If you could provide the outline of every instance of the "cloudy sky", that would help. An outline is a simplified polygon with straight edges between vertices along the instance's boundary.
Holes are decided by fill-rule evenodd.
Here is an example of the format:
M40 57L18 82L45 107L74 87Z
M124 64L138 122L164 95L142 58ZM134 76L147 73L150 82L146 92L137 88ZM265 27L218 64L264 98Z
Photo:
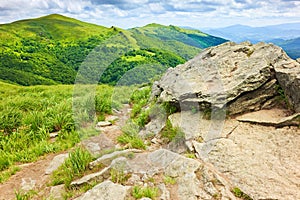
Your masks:
M76 18L85 21L102 25L109 27L113 25L123 28L128 28L145 25L152 22L168 25L169 24L199 28L210 27L222 27L235 24L241 24L255 26L260 26L294 22L300 22L300 0L0 0L0 23L6 23L22 19L39 17L48 14L57 13Z

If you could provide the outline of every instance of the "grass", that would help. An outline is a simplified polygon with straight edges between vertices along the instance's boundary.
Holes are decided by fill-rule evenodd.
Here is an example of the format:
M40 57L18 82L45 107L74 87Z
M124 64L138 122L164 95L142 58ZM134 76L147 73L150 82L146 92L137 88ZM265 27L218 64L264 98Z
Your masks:
M176 179L169 176L165 176L163 180L166 185L171 185L169 184L173 185L176 184Z
M79 188L69 188L62 194L64 195L62 195L64 199L75 199L73 198L77 197L91 189L98 184L99 184L99 181L95 181L97 180L90 182L89 184L85 184Z
M139 199L143 197L147 197L151 199L155 199L158 195L159 193L159 189L156 187L146 187L134 186L132 190L132 195L135 199Z
M1 48L0 59L0 79L15 83L22 85L33 85L70 84L74 83L77 72L81 65L97 46L101 44L106 47L103 53L104 57L109 53L125 49L129 52L124 52L120 56L105 73L103 83L116 84L124 74L134 68L144 64L158 64L161 66L155 71L153 66L145 72L137 73L129 79L129 84L135 83L146 82L156 75L160 75L169 67L174 67L193 57L200 52L202 48L219 44L225 42L225 40L204 34L198 31L184 29L172 26L153 26L143 27L126 30L114 27L108 28L83 22L78 20L58 15L51 15L40 18L24 20L8 24L0 24L0 31L1 38L0 43ZM137 50L139 54L126 54L133 50ZM122 37L112 37L118 35ZM135 79L138 77L139 81Z
M123 169L113 168L110 171L110 173L112 182L120 184L125 184L125 182L129 179L131 175L129 174L125 174Z
M196 157L194 153L185 153L184 156L188 157L186 158L196 159Z
M176 106L169 102L164 102L162 105L166 112L168 116L178 111L178 108Z
M275 87L275 88L277 91L278 95L278 99L279 103L283 104L284 106L285 107L290 110L292 109L292 106L286 94L285 93L283 88L278 84Z
M9 177L17 173L20 169L21 168L17 166L13 166L9 168L4 171L0 172L0 183L2 183L9 179Z
M250 196L246 194L242 191L240 191L242 190L236 187L232 189L231 192L237 197L243 200L253 200Z
M163 138L164 138L168 141L167 142L175 141L173 142L178 143L181 141L185 138L185 135L179 127L173 127L169 119L168 121L167 119L166 124L166 125L161 132L162 139Z
M86 150L81 147L77 147L74 151L69 154L69 156L65 161L62 166L61 166L53 173L52 178L52 184L55 185L64 184L67 188L69 187L71 182L76 178L82 177L84 173L88 168L88 164L92 161L92 157L90 153Z
M125 145L129 148L146 149L146 145L142 139L138 134L141 129L149 122L150 109L147 110L146 107L148 104L149 99L151 91L151 88L148 86L141 88L134 91L131 96L130 99L129 103L132 105L131 118L129 121L127 121L126 125L122 127L122 132L124 133L117 138L118 142Z
M120 135L117 139L118 142L125 145L129 148L144 149L146 149L146 145L145 145L143 140L139 137L138 133L139 131L139 127L135 124L133 122L129 121L130 122L127 122L125 126L122 127L122 135Z
M31 86L27 87L8 84L0 81L0 162L0 180L5 181L15 171L13 166L19 163L26 163L36 161L42 156L50 153L63 151L72 147L82 139L100 133L88 126L87 122L94 122L98 116L104 116L109 113L111 113L113 108L120 108L124 102L129 102L129 96L125 94L126 87L113 87L105 85L100 85L96 87L94 104L95 109L92 113L89 107L84 105L93 104L93 99L83 98L81 100L82 106L77 114L73 116L73 86L69 85L41 86ZM49 134L53 132L58 132L58 136L55 141L50 140Z
M33 198L37 193L36 191L32 190L26 192L24 191L15 191L15 196L16 200L29 200Z

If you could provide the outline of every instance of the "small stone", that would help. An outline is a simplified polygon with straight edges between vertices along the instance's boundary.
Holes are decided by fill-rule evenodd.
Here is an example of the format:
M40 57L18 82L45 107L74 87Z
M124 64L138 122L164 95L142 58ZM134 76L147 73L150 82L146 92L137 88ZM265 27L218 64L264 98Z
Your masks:
M150 141L154 144L161 144L159 143L157 138L154 138Z
M30 178L22 178L21 187L22 190L27 191L33 190L36 184L36 180L34 180Z
M97 123L96 127L98 128L103 127L110 126L113 124L111 122L107 121L101 121Z
M51 161L49 165L45 171L45 174L48 175L50 174L61 166L68 157L70 155L67 153L65 154L61 154L54 157L52 161Z
M57 137L58 136L58 132L52 132L54 133L50 133L50 135L49 135L51 139Z
M92 153L97 152L99 152L101 149L99 145L99 144L92 142L87 143L85 144L85 148L89 150L88 151Z
M140 175L139 177L137 174L132 174L130 178L129 178L127 182L128 182L128 184L134 185L141 181Z
M113 122L119 120L119 117L117 116L108 116L106 119L106 121L111 122Z
M48 198L46 199L49 200L59 200L63 199L63 194L65 191L63 183L62 185L60 185L54 186L50 188L50 194Z

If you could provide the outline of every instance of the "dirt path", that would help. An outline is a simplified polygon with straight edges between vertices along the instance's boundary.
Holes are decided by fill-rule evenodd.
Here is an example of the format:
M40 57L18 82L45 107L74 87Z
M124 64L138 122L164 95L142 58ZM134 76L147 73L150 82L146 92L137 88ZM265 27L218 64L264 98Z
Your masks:
M21 165L21 170L19 171L14 175L7 181L4 183L0 185L0 199L2 200L6 200L15 199L15 191L20 191L22 187L28 187L33 186L35 191L39 191L46 183L50 176L45 174L45 170L49 165L53 158L60 153L56 153L58 154L50 154L45 156L41 159L39 161L27 164Z
M66 152L62 152L54 154L49 154L43 157L39 160L35 162L22 165L20 165L21 169L15 175L11 176L9 180L4 183L0 184L0 200L11 200L16 198L15 191L21 191L22 187L25 189L29 189L31 186L34 191L39 192L45 190L46 187L51 175L46 175L45 171L55 156L67 153ZM111 126L107 127L100 132L104 133L99 135L104 136L114 143L115 146L116 142L116 138L122 133L121 128L126 122L129 117L130 111L130 105L125 105L120 111L115 111L112 116L118 117L118 120Z

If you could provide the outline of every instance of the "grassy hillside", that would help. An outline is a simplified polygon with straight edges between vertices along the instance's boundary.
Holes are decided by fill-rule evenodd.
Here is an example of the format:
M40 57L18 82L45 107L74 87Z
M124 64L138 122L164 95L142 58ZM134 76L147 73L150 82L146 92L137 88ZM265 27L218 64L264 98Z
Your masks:
M163 72L166 68L175 66L196 55L203 48L223 43L225 40L211 36L195 30L188 30L173 26L164 26L156 24L151 24L144 27L125 30L115 27L108 28L83 22L70 18L54 14L47 16L35 19L22 20L9 24L0 25L0 79L5 80L22 85L55 84L70 84L74 82L78 70L82 63L95 47L112 38L112 36L121 35L123 38L123 44L127 47L126 55L121 56L111 64L105 73L101 82L113 84L128 71L140 65L152 63L156 63L161 65L160 69L150 71L148 75L150 77ZM111 45L106 44L107 51L114 51L120 47L114 44L115 40L111 40Z
M12 166L16 163L25 163L34 161L43 155L53 152L58 152L71 147L80 141L80 138L85 136L78 133L77 125L95 120L94 115L90 115L90 110L89 106L83 106L76 116L73 116L72 103L74 103L73 94L73 85L37 86L32 86L26 87L13 85L0 81L0 168L0 184L14 171ZM112 105L117 107L122 103L126 103L130 99L123 93L131 88L115 87L100 85L96 87L95 104L95 108L98 119L103 118L104 115L112 112ZM48 135L53 132L57 132L58 136L54 143ZM91 97L81 100L82 105L87 105L91 101ZM86 131L89 135L97 133L95 130ZM112 102L111 98L113 92L116 96Z

